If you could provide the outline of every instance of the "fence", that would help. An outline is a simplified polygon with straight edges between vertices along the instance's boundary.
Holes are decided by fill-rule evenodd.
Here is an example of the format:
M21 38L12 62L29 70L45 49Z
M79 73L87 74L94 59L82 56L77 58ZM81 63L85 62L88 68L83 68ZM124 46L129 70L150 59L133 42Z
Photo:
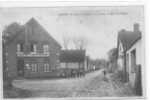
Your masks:
M135 85L134 86L136 87L134 87L136 95L141 96L142 96L142 82L141 69L141 65L137 65L136 69L137 67L136 72Z

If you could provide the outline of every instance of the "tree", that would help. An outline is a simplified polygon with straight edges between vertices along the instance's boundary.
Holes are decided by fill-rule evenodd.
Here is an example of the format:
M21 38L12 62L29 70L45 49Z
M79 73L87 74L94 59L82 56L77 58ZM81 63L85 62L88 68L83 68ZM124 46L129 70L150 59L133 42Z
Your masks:
M81 49L79 50L83 49L81 50L86 49L87 43L88 42L86 38L82 37L77 37L79 38L73 38L72 40L74 45L76 49Z
M6 48L8 44L6 44L12 41L10 40L14 39L12 38L16 36L16 34L17 34L22 30L22 26L15 22L13 23L12 23L4 28L3 32L2 33L2 42L3 56L3 77L4 81L6 78L8 81L8 75L7 77L8 74L7 72L6 59L7 61L6 56Z
M109 70L110 72L114 72L116 70L118 66L117 67L117 63L118 49L117 48L113 48L108 52L109 62Z
M13 37L14 36L21 31L22 27L21 25L15 22L13 23L12 23L4 28L4 29L2 33L2 37L3 43L9 42L9 39L10 41Z
M69 48L70 38L68 37L63 36L63 45L64 49L68 49Z
M117 55L118 51L117 48L115 48L111 49L108 53L109 61L112 62L116 60L117 60Z
M80 49L80 50L83 50L86 49L87 46L87 42L88 42L86 38L83 37L72 37L72 38L71 37L63 36L63 47L64 49L68 49L71 48L71 47L73 48L74 47L75 49ZM72 47L72 46L74 46Z
M99 69L103 68L107 68L107 61L104 59L97 59L95 60L94 61L94 62L97 68Z

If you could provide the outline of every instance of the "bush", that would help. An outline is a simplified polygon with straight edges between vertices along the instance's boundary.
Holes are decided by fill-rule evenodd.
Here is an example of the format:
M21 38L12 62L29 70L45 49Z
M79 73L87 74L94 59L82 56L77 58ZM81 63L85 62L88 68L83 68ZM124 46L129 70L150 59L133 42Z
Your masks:
M24 98L31 97L31 92L27 90L16 88L12 87L12 88L7 89L9 88L4 88L3 97L6 98Z
M12 80L14 79L10 78L6 78L8 79L3 80L3 87L6 88L11 88L12 86Z
M117 71L114 75L114 79L118 80L123 82L124 80L124 72L122 71Z

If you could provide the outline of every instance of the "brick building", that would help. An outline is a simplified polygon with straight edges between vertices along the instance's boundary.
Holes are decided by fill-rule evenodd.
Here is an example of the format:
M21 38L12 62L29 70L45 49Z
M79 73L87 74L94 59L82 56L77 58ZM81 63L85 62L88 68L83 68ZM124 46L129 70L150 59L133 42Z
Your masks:
M24 25L22 25L20 31L7 43L6 44L4 49L3 47L3 51L5 51L6 59L5 61L7 68L8 75L11 77L49 77L53 74L53 70L57 69L57 68L59 65L59 54L61 47L57 41L37 22L34 18L32 18Z

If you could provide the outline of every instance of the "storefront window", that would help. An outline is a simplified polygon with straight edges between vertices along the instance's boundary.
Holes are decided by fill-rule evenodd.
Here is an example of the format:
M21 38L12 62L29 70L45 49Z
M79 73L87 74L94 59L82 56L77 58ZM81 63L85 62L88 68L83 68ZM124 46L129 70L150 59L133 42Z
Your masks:
M49 69L49 64L44 64L44 72L49 72L50 68Z

